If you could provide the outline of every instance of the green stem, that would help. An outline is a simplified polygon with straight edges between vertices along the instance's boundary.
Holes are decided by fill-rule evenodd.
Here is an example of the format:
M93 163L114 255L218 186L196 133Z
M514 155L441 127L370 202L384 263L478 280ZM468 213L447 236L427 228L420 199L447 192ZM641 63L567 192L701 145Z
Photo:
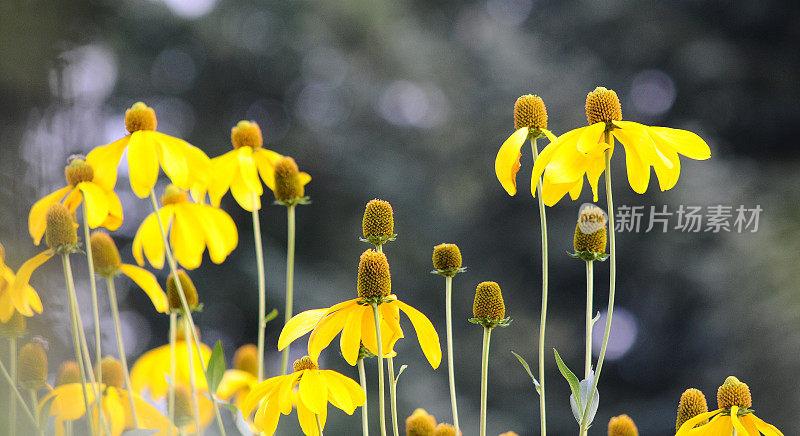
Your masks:
M604 333L601 349L599 356L593 384L581 422L581 428L582 432L588 429L587 418L597 387L604 360L611 328L614 305L615 293L616 267L616 254L614 220L614 210L611 186L611 179L610 150L605 150L605 187L607 198L608 220L608 236L610 250L609 263L610 273L609 294L606 323ZM605 141L611 146L610 131L605 131Z
M99 386L102 382L102 368L101 361L102 357L101 346L101 333L100 326L99 309L96 285L96 280L93 259L93 254L90 239L90 232L88 222L88 215L86 199L84 194L82 209L85 244L86 254L89 271L89 279L92 303L92 309L94 328L95 342L95 360L96 380ZM103 407L98 407L98 429L103 418Z
M593 261L586 261L586 287L587 295L586 293L585 333L585 378L589 377L592 367L592 337L593 319L592 315L593 311Z
M542 188L542 181L541 177L537 184L537 194L540 218L541 236L542 266L542 299L540 315L539 344L538 356L540 392L539 391L540 415L540 428L541 436L546 436L546 413L544 348L547 312L548 300L548 237L545 205L543 201ZM536 143L536 138L532 138L531 143L534 162L538 157L538 151Z
M294 265L295 241L295 205L287 206L287 255L285 307L285 325L291 319L293 307L293 287ZM287 370L290 347L288 345L283 352L281 364L281 375L285 375Z
M450 396L453 420L456 435L460 434L457 406L457 400L455 387L454 370L454 365L452 327L452 277L445 277L446 291L446 317L447 339L448 367L450 391Z
M202 357L199 339L194 328L195 324L183 290L178 275L178 271L177 264L170 247L164 227L160 218L160 214L157 200L154 189L151 187L150 194L151 201L162 238L165 252L170 269L175 278L175 282L181 302L184 316L187 317L191 327L190 331L185 333L191 336L195 346L195 350L202 367L204 375L206 372L206 364ZM208 392L211 397L217 423L222 436L226 436L225 428L223 424L214 392Z
M488 360L491 332L491 328L487 327L484 327L483 346L482 350L481 373L481 388L480 411L480 436L486 436L487 397L488 385Z
M203 433L203 429L200 422L198 399L198 394L194 374L195 374L194 361L192 357L192 345L190 341L185 341L186 347L186 356L188 363L192 405L193 412L195 423L195 433L201 436ZM188 331L192 327L189 323L187 318L183 316L184 327L184 331Z
M259 314L258 317L258 343L257 348L258 352L257 367L257 376L260 383L264 378L264 355L265 333L266 302L265 279L264 261L260 223L259 214L259 210L255 207L257 200L256 192L252 192L251 197L253 208L252 215L253 223L254 239L256 254L258 281Z
M17 341L16 337L9 337L9 352L10 380L11 387L14 387L17 379ZM10 401L9 408L9 435L14 436L16 433L16 401Z
M131 409L131 413L133 418L134 428L139 429L139 422L133 395L133 388L131 383L129 370L124 346L124 342L122 337L121 326L113 276L106 276L107 290L114 323L116 337L120 359L123 368L123 372L125 379L125 386L128 391L128 396Z
M396 384L393 361L393 357L389 357L387 362L388 366L388 373L390 381L390 407L392 419L393 429L393 436L399 436L399 432L397 412L396 397Z
M315 414L315 415L317 426L319 436L323 436L323 428L320 420L319 415Z
M371 304L373 311L378 352L377 358L378 366L379 407L379 412L381 436L386 436L385 401L385 392L384 379L383 360L382 337L380 325L380 318L378 305L375 303Z
M176 363L176 351L175 346L176 342L177 316L176 312L170 310L169 342L170 358L170 373L168 397L168 412L170 425L168 431L169 436L174 435L175 421L175 407ZM189 334L188 332L184 332L184 337ZM179 280L174 281L179 282Z
M35 389L29 389L29 393L30 395L33 414L34 415L37 432L39 435L43 435L43 430L40 425L39 415L38 410L39 409L38 402L37 394Z
M364 392L366 399L367 393L367 389L365 372L364 365L364 359L358 359L358 369L361 387ZM363 436L368 436L369 432L368 417L367 402L366 400L362 408L362 432Z
M15 394L17 400L21 405L26 414L34 425L37 425L37 422L33 415L27 406L24 399L18 390L15 381L11 377L2 361L0 361L0 369L7 381L11 387L11 389Z

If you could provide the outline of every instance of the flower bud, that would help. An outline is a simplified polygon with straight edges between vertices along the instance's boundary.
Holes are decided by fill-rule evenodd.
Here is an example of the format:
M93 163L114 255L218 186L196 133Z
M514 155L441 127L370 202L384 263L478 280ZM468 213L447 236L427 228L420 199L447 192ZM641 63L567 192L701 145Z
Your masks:
M142 102L137 102L130 108L126 110L125 117L125 123L126 129L130 134L140 130L155 130L157 125L157 121L155 113L153 109Z
M178 269L178 278L186 300L189 309L192 310L193 307L197 305L199 301L196 289L193 283L187 274L183 269ZM170 310L181 310L183 307L177 284L173 272L168 276L167 283L167 294Z
M263 146L263 140L261 131L258 125L253 121L241 120L236 126L231 129L231 139L234 150L244 146L248 146L254 148Z
M393 210L389 202L378 199L373 199L367 203L362 221L363 237L375 245L380 245L394 236L394 229Z
M585 260L592 260L599 255L605 252L607 241L607 229L606 231L607 218L606 213L600 208L590 203L585 203L580 210L574 236L574 248L577 253L588 252L587 255L592 258Z
M164 192L161 198L162 207L171 204L176 204L186 202L188 202L188 197L187 192L183 190L174 185L170 184L165 187Z
M79 367L74 360L67 360L62 363L59 368L57 374L56 382L56 386L72 383L81 383L81 376Z
M48 210L46 216L46 220L45 241L50 249L58 250L66 246L77 244L77 224L71 212L62 203L54 203Z
M539 96L528 94L519 97L516 101L514 107L514 129L518 130L523 127L527 127L532 131L534 131L547 128L547 124L548 118L546 108L542 100Z
M612 418L611 418L608 424L608 436L638 436L638 430L632 419L627 414L623 414Z
M505 318L505 308L500 287L496 282L486 281L481 283L477 286L476 291L473 308L473 313L475 318L497 320Z
M590 125L600 122L604 122L608 124L614 121L618 121L622 120L621 105L618 97L615 91L607 89L603 87L598 87L587 95L585 106L588 123Z
M84 156L80 155L77 155L70 158L70 162L65 168L65 178L68 184L75 187L78 183L92 181L94 177L94 171L91 165L86 162Z
M4 322L0 322L0 334L8 338L18 338L26 333L26 317L14 310L8 321Z
M277 200L282 201L292 200L304 196L304 188L301 182L299 173L299 169L293 158L285 156L278 159L274 166L275 186L274 193Z
M498 436L519 436L516 432L510 431L503 433Z
M427 413L424 409L418 408L413 413L413 414L406 419L406 436L433 436L435 430L436 424L435 418L431 415Z
M294 361L293 366L294 372L297 372L309 369L319 369L317 364L308 356L303 356L302 358Z
M107 277L112 277L118 273L121 265L121 257L112 237L107 232L100 230L92 232L90 238L93 260L93 264L96 272L102 276Z
M682 393L678 408L676 423L676 433L683 424L683 423L700 414L708 412L707 400L704 394L699 390L691 387ZM694 426L696 427L703 424L702 422Z
M258 350L256 345L252 344L245 344L236 350L233 359L233 367L235 369L247 372L254 376L258 377Z
M48 372L48 360L46 350L47 342L36 336L32 341L22 347L19 352L17 377L20 384L23 388L30 390L37 390L45 386Z
M734 405L740 408L750 408L752 405L752 400L750 391L748 385L739 381L735 376L729 376L718 390L717 396L718 406L721 409L729 409Z
M124 374L122 365L120 361L110 356L107 356L102 359L100 363L100 369L102 373L102 381L105 385L118 388L122 388L124 384Z
M371 299L376 298L387 297L391 292L391 281L389 264L385 254L370 249L361 254L358 270L357 285L357 290L359 298L367 298Z
M447 277L454 277L462 265L462 258L461 253L457 245L453 244L443 243L434 247L432 259L434 268Z
M456 432L454 426L448 423L439 423L434 430L433 436L456 436ZM459 430L459 436L463 433Z

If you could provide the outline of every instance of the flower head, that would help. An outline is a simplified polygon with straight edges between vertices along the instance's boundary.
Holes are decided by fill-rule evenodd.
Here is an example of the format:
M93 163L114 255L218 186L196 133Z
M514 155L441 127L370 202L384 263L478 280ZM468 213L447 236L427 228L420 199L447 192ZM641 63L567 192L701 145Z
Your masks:
M375 245L381 245L386 242L391 240L395 237L394 230L393 210L389 202L378 199L373 199L367 203L362 221L362 227L364 240Z
M46 342L39 337L35 337L32 341L24 345L19 352L17 377L20 384L25 389L37 391L46 385L48 372L48 359L46 349Z
M443 243L434 247L432 259L435 272L446 277L453 277L459 272L463 272L462 263L462 256L459 247L454 244Z
M254 344L245 344L236 350L233 359L233 366L235 369L247 372L257 376L258 370L258 347Z
M676 423L676 431L678 431L684 422L700 414L708 412L707 400L704 394L700 390L693 388L689 388L682 393L678 408ZM695 426L704 424L705 422L696 424L698 425Z
M458 435L456 433L455 427L451 424L447 423L438 423L434 430L433 436L456 436L460 436L462 432L460 430Z
M638 436L639 434L637 427L631 418L627 414L623 414L611 418L608 424L608 436Z
M426 412L424 409L418 408L406 420L406 436L433 436L436 426L436 421L434 417Z
M312 178L304 172L300 172L298 166L292 157L285 156L278 159L274 165L274 193L277 201L287 204L296 203L302 201L304 194L304 187Z
M605 211L591 203L585 203L580 209L574 235L574 245L575 253L570 256L582 258L587 261L600 260L605 259L605 252L607 241L607 217Z
M62 203L54 203L49 208L46 215L46 225L45 238L47 246L52 249L58 251L77 245L77 224L74 219L73 215Z
M254 149L263 146L263 141L262 134L258 124L253 121L241 120L236 126L231 129L231 140L234 150L243 147L250 147Z
M384 253L369 249L361 254L358 270L357 289L359 297L366 299L380 299L388 296L391 292L391 281L389 263Z
M171 311L180 311L183 309L182 300L180 296L180 292L176 283L179 281L186 300L188 308L191 310L197 306L199 302L198 294L193 282L185 271L180 268L177 272L178 281L176 281L174 273L170 273L167 280L167 298L169 302L169 307Z
M505 317L505 308L500 287L496 282L487 281L479 284L476 288L475 299L474 298L473 313L475 318L483 318L500 320Z
M57 374L56 381L56 386L58 386L70 383L79 383L81 380L80 370L75 360L68 360L63 362L59 367Z

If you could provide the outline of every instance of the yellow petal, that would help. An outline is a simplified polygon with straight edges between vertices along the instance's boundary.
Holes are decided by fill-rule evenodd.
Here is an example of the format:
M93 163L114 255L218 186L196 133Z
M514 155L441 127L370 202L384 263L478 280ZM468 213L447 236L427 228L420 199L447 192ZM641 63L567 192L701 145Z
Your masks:
M263 381L255 385L242 403L241 411L245 417L249 417L255 407L264 399L268 399L271 394L276 390L280 383L286 376L278 376Z
M324 308L305 311L298 314L291 318L284 326L280 334L278 342L278 351L282 350L294 341L314 329L318 323L323 317L327 309Z
M593 201L598 201L598 184L600 177L605 170L605 159L596 159L589 162L586 173L593 195ZM573 196L572 199L577 199L577 196Z
M373 311L370 306L362 306L362 309L358 311L360 314L362 320L361 337L361 341L366 348L374 355L378 355L379 353L377 346L377 339ZM386 343L385 342L382 336L382 343ZM385 355L386 350L383 350ZM382 327L382 332L384 331Z
M670 169L672 168L672 163L668 158L658 151L657 146L648 130L647 126L638 123L627 121L614 122L621 128L615 130L631 140L626 144L622 144L626 147L635 147L645 164L653 166L660 165Z
M276 404L271 404L275 401L265 402L261 404L256 415L255 416L254 423L259 430L270 436L274 434L277 427L280 415L280 411Z
M554 157L565 147L574 145L581 133L581 127L568 132L562 135L545 147L536 159L534 163L534 167L532 172L531 189L531 193L535 198L536 192L536 186L539 182L546 168Z
M546 175L543 184L542 195L545 205L550 206L554 205L569 192L575 193L579 195L582 188L583 178L579 178L577 181L565 183L552 183Z
M27 302L29 283L32 273L40 266L54 255L54 251L48 250L35 256L27 261L20 267L12 284L6 291L10 294L15 307L19 312L25 316L33 316L30 306ZM39 306L42 304L39 301Z
M287 415L291 412L293 404L291 395L293 387L296 385L299 378L305 371L300 371L288 375L281 381L276 393L278 404L276 404L279 408L282 414Z
M738 411L738 406L731 406L730 417L733 426L736 430L738 434L752 436L759 436L757 435L750 435L740 421L737 415Z
M117 169L122 155L129 142L131 135L128 135L112 143L94 148L86 157L86 162L91 165L94 171L93 182L101 186L104 190L109 191L113 190L117 179Z
M298 402L297 408L298 418L303 433L307 436L317 436L319 432L317 427L315 413L305 406L302 402ZM319 415L320 423L323 429L324 428L327 412L327 402Z
M351 311L344 326L340 339L340 348L345 359L349 364L353 366L357 364L360 345L361 333L361 311ZM317 411L317 409L312 408L312 410Z
M720 413L721 409L716 410L702 413L684 422L679 429L675 436L683 436L688 435L693 428L698 424Z
M581 135L579 137L577 143L577 149L584 154L596 154L602 152L606 147L603 140L603 133L606 127L606 123L602 122L598 122L582 129Z
M183 205L186 210L190 210L203 232L205 242L209 251L209 256L213 262L219 264L223 262L226 258L238 244L238 235L235 223L229 215L222 210L212 206L196 204L188 204Z
M273 151L262 148L254 149L253 156L254 160L259 173L264 183L269 189L274 191L274 165L283 156ZM310 182L310 176L308 178Z
M335 396L340 405L345 407L338 407L346 413L351 415L354 411L356 407L360 407L364 405L366 401L366 397L365 393L359 384L352 379L332 370L322 370L328 384L330 396ZM344 398L347 398L347 405Z
M132 253L139 266L144 266L144 254L152 266L157 269L161 269L164 264L164 246L160 228L155 213L151 213L145 219L136 232L132 245ZM173 205L168 205L161 208L159 213L164 230L168 231L173 212Z
M122 404L129 404L128 395L132 395L134 400L135 405L140 427L147 429L159 430L158 435L162 436L167 433L170 425L169 420L154 407L135 393L132 394L124 390L120 390L121 400ZM126 428L133 428L134 424L133 417L128 408L126 408ZM173 425L173 432L177 434L178 430Z
M639 150L635 145L636 139L621 129L615 129L613 132L614 136L625 146L626 164L627 172L629 183L634 191L640 194L644 194L649 184L650 172L648 163L643 160Z
M751 419L751 413L740 418L740 423L745 427L747 434L756 436L760 436L761 433L759 431L754 420Z
M195 269L200 266L205 245L204 237L197 227L197 223L194 216L191 212L193 204L190 203L174 204L175 212L175 216L172 227L170 231L170 243L176 260L186 269Z
M556 136L550 131L546 129L540 129L545 135L548 138L549 142L553 142L557 140L557 136Z
M147 295L150 299L157 312L168 314L168 303L166 295L153 274L148 271L133 265L125 264L121 264L120 269L123 273L136 283Z
M209 197L212 205L219 207L221 199L229 189L235 173L238 167L238 157L235 149L228 152L211 160L214 174L210 181L208 188Z
M407 304L398 300L392 304L398 304L400 309L409 317L415 330L419 342L424 354L434 370L438 367L441 361L441 349L438 335L435 330L432 324L426 316L416 309Z
M544 174L546 180L551 183L558 184L568 183L571 186L579 179L583 177L590 162L594 159L602 158L602 154L587 155L581 152L577 149L577 145L569 143L559 148L558 153L554 154L548 165Z
M123 221L123 212L121 203L117 195L112 191L106 191L106 197L108 204L108 214L101 226L111 231L116 231L121 225Z
M767 436L784 436L782 432L774 426L770 424L765 422L753 414L746 416L751 419L755 424L755 425L760 432Z
M59 417L60 420L69 421L76 420L83 416L86 412L85 404L83 396L83 385L80 383L69 383L57 387L44 397L42 399L40 403L44 404L52 400L49 415ZM87 384L87 397L90 407L94 402L95 398L93 394L94 390L92 385Z
M299 395L300 401L306 405L311 411L317 414L322 413L322 410L326 407L328 399L328 387L322 374L316 369L304 370L299 385Z
M103 224L108 215L109 206L106 194L99 185L89 182L81 182L76 187L80 190L83 195L84 202L83 203L88 215L88 224L90 228L96 228Z
M517 190L516 185L516 176L520 166L520 159L521 155L520 151L522 146L528 138L529 131L528 127L523 127L514 132L502 145L497 154L495 161L495 169L496 177L508 194L512 196L516 194Z
M105 418L110 427L111 432L113 436L117 436L121 435L125 427L125 405L120 401L121 399L118 393L118 388L106 388L102 401L102 405ZM97 413L95 408L94 417Z
M46 229L46 214L51 205L60 201L74 188L71 186L66 186L46 196L34 203L29 213L28 222L29 233L33 240L35 245L39 245Z
M241 207L247 211L260 210L261 206L260 196L256 193L255 198L253 197L254 192L250 190L243 177L242 172L237 170L231 182L230 191L234 198Z
M322 319L313 330L309 338L308 345L309 356L315 361L317 361L320 353L324 349L330 344L333 339L344 327L350 313L361 308L356 304L331 314Z
M253 149L250 147L241 147L237 150L239 166L238 167L248 191L256 193L259 197L263 192L261 184L253 157Z
M216 396L222 400L227 401L234 395L244 390L248 390L257 384L257 379L250 372L234 369L226 370L220 383L217 389Z
M205 153L197 147L188 144L184 149L184 155L186 162L188 174L188 181L192 197L197 203L205 203L205 195L213 178L217 176L214 172L211 161Z
M139 198L143 198L147 197L157 181L159 169L158 155L155 144L152 140L152 137L146 134L146 131L138 131L131 134L128 146L127 158L128 160L130 184L133 191Z
M312 179L311 177L308 173L304 172L299 172L298 175L298 179L301 186L304 186L309 183Z
M699 160L704 160L710 157L710 149L707 143L697 135L691 132L684 130L661 127L649 127L648 125L647 129L654 141L659 144L663 143L667 143L679 153L692 159Z
M173 184L183 189L187 189L190 187L188 181L188 173L185 155L185 150L190 144L180 139L155 131L144 131L143 133L151 137L153 142L157 145L158 159L165 173L171 180Z

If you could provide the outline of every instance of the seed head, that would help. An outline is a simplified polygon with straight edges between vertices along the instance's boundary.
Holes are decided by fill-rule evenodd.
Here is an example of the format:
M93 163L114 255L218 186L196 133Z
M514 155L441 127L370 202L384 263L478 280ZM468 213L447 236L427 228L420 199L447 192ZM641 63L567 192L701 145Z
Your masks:
M318 365L308 356L303 356L302 358L294 361L293 366L294 372L298 372L303 370L312 369L318 369Z
M498 436L519 436L516 432L510 431L503 433Z
M432 259L434 268L440 271L445 271L446 276L452 277L456 274L458 269L462 267L462 259L461 252L456 244L443 243L434 247Z
M292 157L284 156L277 160L274 167L275 185L274 193L277 200L284 201L295 199L304 196L304 188L300 179L298 166Z
M473 308L473 313L475 318L497 319L503 319L505 316L505 308L500 287L496 282L486 281L481 283L477 286L476 291Z
M175 424L179 427L190 425L194 421L194 417L192 403L192 393L185 385L177 385L174 387L175 401Z
M188 202L188 197L187 192L183 190L174 185L170 184L165 187L164 192L161 198L162 207L171 204L176 204L186 202Z
M448 423L439 423L434 430L433 436L456 436L456 432L454 426ZM459 430L459 436L463 433Z
M618 97L615 91L607 89L603 87L597 87L594 91L590 92L587 96L585 107L587 118L589 125L599 122L611 123L613 121L618 121L622 120L621 105Z
M46 383L48 371L48 360L46 350L47 342L36 336L32 341L22 347L19 352L18 365L18 381L23 388L31 390L37 390L43 387Z
M678 408L676 424L676 432L683 424L683 423L700 414L708 412L708 408L705 395L699 390L691 387L682 393ZM705 423L706 422L695 425L696 427Z
M254 148L263 146L263 140L261 131L258 125L253 121L241 120L236 126L231 129L231 139L234 150L244 146L248 146Z
M374 298L387 297L391 292L391 281L389 264L385 254L368 249L361 255L358 269L357 286L357 290L359 298Z
M106 231L98 230L91 233L90 240L94 267L98 274L105 277L112 277L119 272L121 264L121 257L112 237Z
M413 414L406 419L406 436L433 436L436 426L436 422L434 417L426 412L424 409L418 408L413 413Z
M78 183L92 181L94 177L94 171L92 166L85 161L85 157L78 155L72 157L69 163L65 168L65 177L68 184L75 187Z
M126 129L130 134L140 130L155 130L157 125L157 121L155 113L153 109L142 102L137 102L130 108L126 110L125 117L125 123Z
M112 387L123 388L124 380L123 368L121 362L113 357L108 356L101 359L100 368L102 372L102 382L108 386L114 386Z
M608 424L608 436L638 436L638 430L632 419L627 414L623 414L612 418L611 418Z
M74 360L68 360L63 362L60 366L58 370L56 381L56 386L72 383L81 383L81 377L79 368L77 364Z
M25 334L26 332L26 317L15 310L14 311L8 321L4 322L0 322L0 334L8 338L16 338Z
M605 212L600 208L590 203L586 203L581 207L575 231L574 240L574 249L578 252L582 252L587 251L595 253L604 253L606 248L607 238L607 233L606 226L607 220Z
M189 308L190 310L197 305L199 301L197 291L192 281L183 269L178 269L178 278ZM172 273L168 276L167 283L167 294L170 310L181 310L183 307L174 274Z
M519 97L516 101L514 107L514 118L515 130L526 127L533 131L547 128L547 124L548 118L546 108L543 101L539 96L528 94Z
M187 332L185 329L184 323L178 323L178 327L176 333L176 341L188 341L186 340L192 341L191 337L187 338ZM195 331L194 332L197 337L198 341L201 341L201 336L199 328L195 326L191 328Z
M52 249L57 250L66 246L77 244L77 224L71 212L62 203L54 203L48 210L46 216L46 221L45 240L48 247Z
M258 376L258 350L256 345L252 344L245 344L236 350L233 359L233 368L239 370L248 372L254 376Z
M718 407L721 409L730 409L733 405L743 408L750 408L752 405L752 400L749 388L746 383L740 382L735 376L729 376L722 385L718 389L717 395Z
M393 211L392 206L388 202L378 199L373 199L367 203L362 222L363 236L367 239L372 239L385 242L394 235L394 228Z

